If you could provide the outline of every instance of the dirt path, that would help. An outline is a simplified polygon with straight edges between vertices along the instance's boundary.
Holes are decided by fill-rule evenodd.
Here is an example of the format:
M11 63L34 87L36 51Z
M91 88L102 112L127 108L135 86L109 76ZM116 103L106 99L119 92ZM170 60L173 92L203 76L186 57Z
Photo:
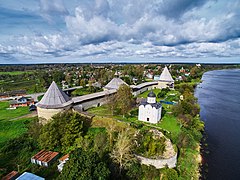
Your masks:
M14 118L8 121L12 121L24 118L29 118L37 116L37 111L34 111L29 114L25 115L15 118Z

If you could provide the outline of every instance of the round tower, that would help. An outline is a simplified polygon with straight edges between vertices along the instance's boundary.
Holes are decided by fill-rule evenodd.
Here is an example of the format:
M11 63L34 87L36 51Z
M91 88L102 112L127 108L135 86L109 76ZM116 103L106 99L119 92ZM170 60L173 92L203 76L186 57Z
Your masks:
M50 118L54 115L65 110L66 110L70 109L73 102L57 85L54 81L52 83L45 94L44 95L40 102L38 102L36 106L37 106L38 117L44 118L47 121L42 121L43 124L47 123Z

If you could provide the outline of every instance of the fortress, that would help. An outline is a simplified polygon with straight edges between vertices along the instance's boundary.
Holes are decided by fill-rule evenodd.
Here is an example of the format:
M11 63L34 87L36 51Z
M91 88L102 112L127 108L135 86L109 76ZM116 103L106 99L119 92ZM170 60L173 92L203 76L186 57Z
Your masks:
M84 111L92 107L97 107L107 103L108 97L116 93L119 87L123 84L129 85L119 78L113 78L103 89L103 91L95 93L85 95L71 98L64 93L57 85L54 80L48 89L39 103L37 103L37 107L38 117L42 118L44 124L54 115L60 112L70 109L70 108L81 111ZM133 95L135 96L149 90L153 89L158 88L162 89L167 87L172 88L174 87L174 81L171 76L166 66L165 67L158 81L149 82L145 82L141 84L137 85L130 85Z

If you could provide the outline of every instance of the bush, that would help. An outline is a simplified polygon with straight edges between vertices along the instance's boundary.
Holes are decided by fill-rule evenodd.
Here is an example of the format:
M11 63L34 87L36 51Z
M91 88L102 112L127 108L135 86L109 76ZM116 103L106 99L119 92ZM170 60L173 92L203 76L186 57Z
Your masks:
M148 131L149 130L143 130L139 135L137 139L138 139L138 145L136 149L136 152L146 157L157 157L162 155L165 149L165 138L163 137L154 137L153 133Z
M135 109L134 108L131 112L130 110L130 115L133 116L138 116L138 108Z
M163 89L159 92L157 96L158 98L162 98L166 96L166 94L171 90L169 88L165 88Z

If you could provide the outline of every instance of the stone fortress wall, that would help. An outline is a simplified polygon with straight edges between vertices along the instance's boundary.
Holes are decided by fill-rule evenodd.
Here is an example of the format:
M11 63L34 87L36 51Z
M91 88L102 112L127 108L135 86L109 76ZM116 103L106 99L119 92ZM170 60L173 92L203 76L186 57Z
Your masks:
M101 106L107 103L109 94L106 93L106 96L96 99L94 97L93 99L89 99L86 101L75 105L74 103L74 107L76 106L84 111L90 108L95 107ZM143 88L136 90L138 91L133 91L133 95L136 96L146 91L156 88L156 85L152 84L154 85L149 85L142 87Z
M71 106L63 108L55 109L46 109L38 107L37 106L38 116L42 118L49 119L54 115L62 111L70 109L72 107L82 111L84 111L90 108L95 107L101 106L107 103L108 99L108 97L115 93L108 93L107 89L106 91L101 91L106 93L105 94L105 95L98 98L92 97L89 96L92 94L85 95L80 97L88 96L87 100L86 100L82 102L78 102L74 100L76 98L73 98L73 103ZM158 87L157 83L152 83L143 83L138 85L133 88L133 95L136 96L146 91L153 89L158 88Z
M78 109L82 111L84 111L90 108L94 107L98 107L103 105L107 103L107 97L100 97L102 98L94 99L90 99L87 101L83 102L79 104L74 104L73 107L74 108Z
M151 165L157 168L158 169L163 168L167 166L167 167L172 168L176 167L177 161L177 152L175 155L169 158L159 159L152 159L137 155L136 154L137 159L139 159L141 163L147 165Z

